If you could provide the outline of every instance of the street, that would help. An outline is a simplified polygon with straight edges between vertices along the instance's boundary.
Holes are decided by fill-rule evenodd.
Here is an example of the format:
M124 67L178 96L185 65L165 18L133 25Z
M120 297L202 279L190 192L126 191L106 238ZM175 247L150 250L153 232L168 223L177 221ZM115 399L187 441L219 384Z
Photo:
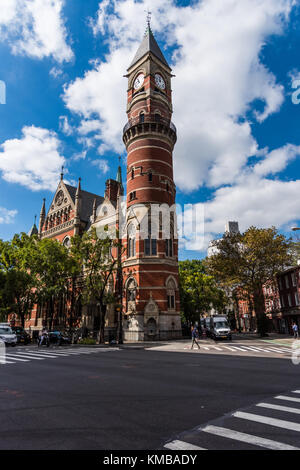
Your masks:
M7 364L0 364L0 403L1 409L0 432L0 449L33 449L146 450L179 448L228 449L256 449L277 447L273 442L286 446L298 447L298 437L300 429L300 395L299 366L293 365L287 353L255 351L251 341L215 344L221 351L210 349L211 342L200 341L202 350L189 350L190 342L178 342L170 344L168 350L159 350L167 346L110 348L84 347L39 348L35 346L21 347L7 350ZM249 414L286 421L294 424L282 426L280 422L255 422ZM248 434L257 437L251 443L244 437ZM224 349L224 345L232 348L238 344L236 352ZM285 411L279 407L291 407L293 411ZM261 349L267 348L269 343L261 343ZM242 351L248 346L254 350ZM233 430L240 434L233 435Z

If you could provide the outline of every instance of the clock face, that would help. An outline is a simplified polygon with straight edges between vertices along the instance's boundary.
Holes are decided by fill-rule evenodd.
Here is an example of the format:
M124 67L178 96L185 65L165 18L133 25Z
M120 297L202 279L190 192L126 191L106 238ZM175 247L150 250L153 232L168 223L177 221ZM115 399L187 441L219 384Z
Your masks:
M165 88L165 82L163 78L160 74L155 74L155 82L158 88L159 88L164 90Z
M138 75L134 82L134 89L136 90L138 89L143 85L144 81L144 76L142 73Z
M59 206L61 205L64 199L64 194L62 190L60 190L57 194L55 199L55 203Z

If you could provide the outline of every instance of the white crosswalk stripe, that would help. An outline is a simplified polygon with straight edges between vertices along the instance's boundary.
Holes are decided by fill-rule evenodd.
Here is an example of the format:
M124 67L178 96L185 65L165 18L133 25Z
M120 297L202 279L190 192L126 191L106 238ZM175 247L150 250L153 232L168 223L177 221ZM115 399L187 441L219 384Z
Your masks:
M118 348L97 348L93 349L89 348L79 348L75 350L70 348L61 350L55 349L50 349L45 350L37 349L31 349L28 348L24 349L19 349L12 352L7 352L4 356L0 358L0 365L14 364L21 363L27 363L33 361L43 361L55 359L73 358L83 354L84 356L93 354L111 352L122 351Z
M294 421L300 413L300 408L274 403L274 399L279 399L300 403L300 398L292 397L288 394L271 397L272 402L260 402L251 406L245 411L239 410L206 425L202 425L197 428L187 432L188 436L185 441L183 433L180 440L175 440L165 444L164 448L179 450L197 449L210 450L232 449L241 450L245 449L245 444L259 448L263 448L271 450L300 450L299 442L300 423ZM300 390L295 390L289 393L300 394ZM259 409L266 414L257 414ZM232 444L226 444L226 440L231 440ZM193 443L188 442L192 435ZM278 412L280 412L280 420L278 417ZM228 428L226 425L226 419L228 422ZM294 413L294 418L290 419Z
M280 395L276 396L275 399L277 399L289 401L296 402L300 403L300 398L286 396Z
M300 424L298 423L283 420L275 418L263 416L255 414L244 412L238 412L240 411L233 413L233 416L238 418L245 419L250 421L254 421L260 423L278 427L298 432L300 432Z
M221 427L211 425L206 427L202 429L203 432L210 433L218 436L227 438L254 445L262 447L273 450L300 450L299 448L279 442L249 434Z
M178 440L175 440L171 442L166 444L164 447L171 450L207 450L189 443Z
M280 405L273 404L267 403L260 403L255 406L281 411L297 414L300 414L300 409L296 408L288 407Z

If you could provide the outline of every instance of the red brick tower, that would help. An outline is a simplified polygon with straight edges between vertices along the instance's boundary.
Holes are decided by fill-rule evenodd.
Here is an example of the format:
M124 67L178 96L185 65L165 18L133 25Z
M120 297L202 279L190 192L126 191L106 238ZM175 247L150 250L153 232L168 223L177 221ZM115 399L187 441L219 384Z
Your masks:
M135 341L146 339L162 339L181 336L180 307L178 291L178 245L174 230L176 225L175 200L176 190L173 178L173 168L172 153L176 138L176 128L171 121L172 111L171 84L171 69L165 59L155 39L149 24L142 42L128 70L128 98L127 105L128 123L124 126L123 139L127 152L127 244L126 254L123 259L123 274L126 302L125 310L124 333L125 339ZM168 217L172 226L168 234ZM166 212L160 212L163 204Z

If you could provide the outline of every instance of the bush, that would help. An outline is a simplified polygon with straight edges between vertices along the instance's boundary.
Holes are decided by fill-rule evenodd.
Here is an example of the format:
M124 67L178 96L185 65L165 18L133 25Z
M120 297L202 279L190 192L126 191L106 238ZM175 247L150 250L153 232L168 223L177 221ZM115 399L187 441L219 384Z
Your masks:
M78 344L89 345L94 345L96 344L96 340L92 338L83 338L85 339L81 339L78 343Z

